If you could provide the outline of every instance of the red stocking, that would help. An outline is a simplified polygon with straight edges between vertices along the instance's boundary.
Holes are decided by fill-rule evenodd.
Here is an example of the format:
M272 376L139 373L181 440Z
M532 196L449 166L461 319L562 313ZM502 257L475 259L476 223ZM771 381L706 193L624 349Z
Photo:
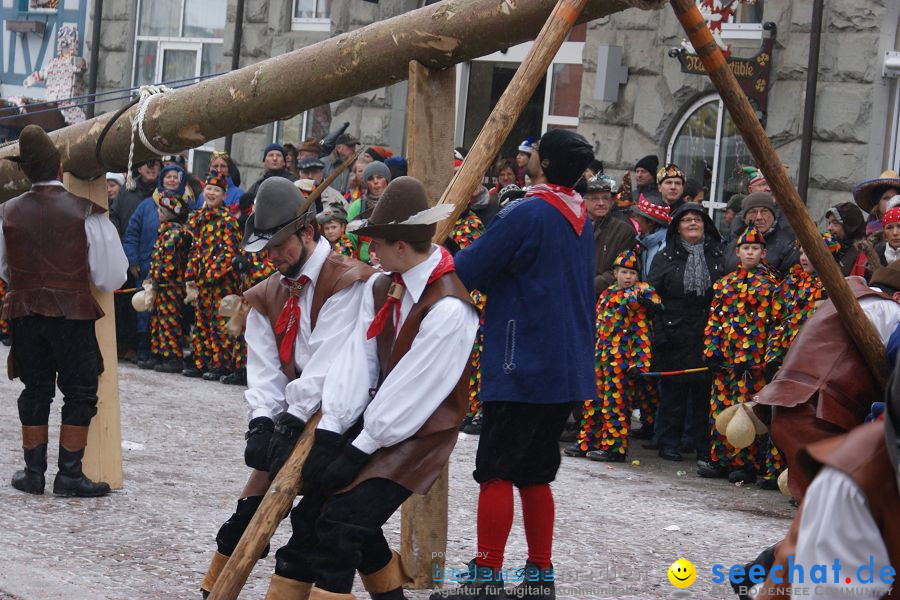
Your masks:
M477 520L478 554L476 562L479 566L495 569L502 568L505 548L512 525L513 519L513 505L512 482L496 479L481 484L478 505Z

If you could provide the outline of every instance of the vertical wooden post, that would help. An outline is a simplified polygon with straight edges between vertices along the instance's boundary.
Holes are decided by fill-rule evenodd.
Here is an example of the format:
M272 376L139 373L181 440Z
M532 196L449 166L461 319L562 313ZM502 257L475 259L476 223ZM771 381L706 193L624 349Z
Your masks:
M407 102L407 157L410 175L422 181L427 191L430 204L435 205L453 176L455 105L455 69L432 70L413 60L409 65L409 82ZM448 467L447 465L427 496L412 496L403 506L401 512L401 553L405 566L413 578L412 589L429 589L436 586L433 570L437 567L443 572L447 540L448 490Z
M114 489L121 489L123 485L119 393L118 387L116 333L113 293L93 289L94 295L105 315L96 322L95 329L105 369L100 376L98 394L98 411L91 423L82 469L88 477L96 481L105 481ZM98 205L108 209L105 177L89 181L80 179L69 173L64 174L64 184L71 193L87 198Z

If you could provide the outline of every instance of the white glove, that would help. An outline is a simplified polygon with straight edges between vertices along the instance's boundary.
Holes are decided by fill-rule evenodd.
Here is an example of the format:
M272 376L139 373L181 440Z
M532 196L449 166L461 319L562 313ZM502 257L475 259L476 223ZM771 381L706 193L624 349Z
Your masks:
M195 303L199 295L199 288L197 284L193 281L189 281L185 283L185 289L186 293L184 303L190 305Z

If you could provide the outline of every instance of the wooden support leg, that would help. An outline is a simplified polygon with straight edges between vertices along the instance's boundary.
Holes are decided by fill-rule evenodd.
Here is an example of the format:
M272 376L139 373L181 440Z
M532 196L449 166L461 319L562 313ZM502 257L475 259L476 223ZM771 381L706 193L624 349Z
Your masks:
M91 422L83 463L83 471L91 480L107 482L112 489L121 489L123 485L120 418L115 320L113 293L94 290L94 295L105 315L96 322L95 331L103 359L104 369L99 381L97 414ZM105 177L87 182L68 173L64 174L64 184L71 193L84 197L103 207L108 208Z
M407 155L410 175L422 181L428 193L430 204L435 205L453 176L455 95L455 70L451 68L442 71L432 70L414 61L409 65L409 82L407 106ZM416 589L430 589L436 586L432 573L435 565L443 571L447 537L448 489L448 469L446 465L441 475L427 496L412 496L401 508L401 556L414 582L409 586Z

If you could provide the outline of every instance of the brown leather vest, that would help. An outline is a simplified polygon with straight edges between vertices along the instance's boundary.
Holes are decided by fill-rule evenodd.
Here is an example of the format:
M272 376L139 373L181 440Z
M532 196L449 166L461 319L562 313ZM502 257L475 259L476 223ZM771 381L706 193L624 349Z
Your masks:
M393 446L379 449L347 490L368 479L379 478L389 479L418 494L426 495L448 461L457 440L459 427L468 408L469 370L465 368L451 393L413 436ZM417 303L413 305L394 342L394 320L390 319L377 339L381 383L385 379L410 348L429 309L441 299L451 295L471 305L471 297L456 275L451 272L440 277L426 287ZM373 290L376 314L386 300L391 280L390 276L382 276L374 283Z
M849 335L831 300L820 306L804 325L792 343L782 367L772 382L765 386L756 397L760 404L789 407L811 401L815 402L817 418L848 431L862 423L868 413L871 401L881 396L864 360ZM867 287L861 278L852 277L847 280L857 300L870 297L891 299L885 295Z
M364 263L332 252L328 255L314 284L310 318L311 330L315 327L318 315L322 307L331 296L358 281L365 282L376 271ZM275 325L282 312L289 295L289 289L281 283L281 275L278 271L245 292L243 296L252 307L267 317L274 332ZM291 381L298 376L293 360L281 363L282 370ZM284 334L275 333L276 343L279 347Z
M6 320L35 315L81 320L95 320L105 315L91 293L85 220L89 215L104 213L104 209L83 198L70 193L61 186L38 186L3 205L3 229L9 269L9 289L3 303L2 318Z
M900 493L887 449L883 422L877 422L860 426L848 433L809 445L798 453L797 465L791 468L803 469L804 475L812 480L824 464L849 475L864 494L873 518L880 532L888 552L890 564L895 567L900 564L900 521L897 517L900 512ZM787 573L788 556L795 553L802 511L801 507L787 536L776 548L775 564L780 564ZM767 579L765 587L788 588L788 584L775 584ZM773 598L785 598L790 597L783 594ZM891 597L888 593L883 599Z

